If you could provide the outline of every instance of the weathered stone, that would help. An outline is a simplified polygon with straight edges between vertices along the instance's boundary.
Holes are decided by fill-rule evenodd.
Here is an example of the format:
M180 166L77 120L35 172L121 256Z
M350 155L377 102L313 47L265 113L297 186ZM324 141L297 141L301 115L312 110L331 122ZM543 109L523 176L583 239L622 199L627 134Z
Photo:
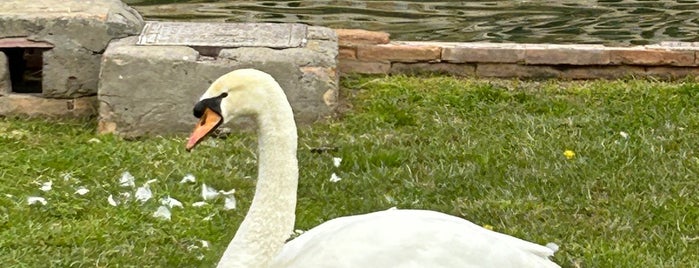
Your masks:
M394 63L391 65L390 74L409 74L432 73L444 74L462 76L475 76L475 66L470 64L441 63Z
M381 44L388 44L390 35L386 32L370 31L358 29L333 29L337 35L338 39L338 44L341 46L372 45Z
M559 70L549 66L531 65L509 64L478 63L476 67L476 75L482 77L490 77L509 78L513 77L538 79L559 77L561 73Z
M687 50L658 50L654 49L632 48L625 49L620 48L611 50L611 62L615 64L641 65L654 66L664 65L677 66L696 66L695 59L695 52Z
M606 65L610 63L610 52L600 45L527 45L525 50L524 63L529 64L562 65Z
M45 0L39 1L5 0L0 2L0 38L11 37L24 37L28 40L50 43L54 48L45 52L43 61L45 68L42 74L42 87L45 91L45 97L66 98L96 94L100 55L112 39L138 34L143 24L142 18L135 10L118 0L99 0L87 2L79 0ZM42 46L16 46L20 47L44 47Z
M336 65L337 49L334 42L319 40L309 40L306 47L302 48L274 49L263 47L244 47L232 49L224 49L219 53L219 57L242 63L249 62L260 62L264 61L281 62L289 62L302 67L309 66L333 67Z
M46 41L58 46L67 40L60 40L65 38L97 54L105 49L109 41L115 38L138 34L143 24L142 18L135 10L118 0L98 0L87 3L81 0L48 0L36 1L14 0L2 0L0 4L0 37L7 37L28 36L32 40Z
M12 91L12 86L10 77L9 66L8 61L6 55L2 52L0 52L0 96L9 95Z
M633 66L618 65L616 66L578 66L564 69L561 74L561 78L572 79L615 79L645 76L646 71L643 67Z
M381 61L404 62L433 61L439 61L441 56L441 48L436 46L425 46L398 44L385 44L381 45L361 45L357 47L357 59L364 61Z
M312 26L308 26L307 38L310 39L320 40L331 41L337 43L338 39L338 37L334 30L326 27Z
M200 23L157 21L149 21L144 26L137 44L142 45L175 45L205 47L254 47L287 48L303 46L307 35L307 26L303 24L287 23L282 24L274 23Z
M390 71L391 63L386 61L381 62L373 61L369 61L371 62L357 60L347 59L343 59L338 61L338 66L339 72L345 74L349 73L366 74L386 74Z
M472 63L514 63L523 62L525 52L524 45L499 44L487 43L464 43L455 46L443 47L442 54L441 60L449 62L460 63L474 62Z
M42 93L44 97L55 98L70 98L93 95L97 94L101 54L96 54L80 47L57 47L43 53L44 67L42 71Z
M96 115L97 111L97 97L94 96L71 99L53 99L43 98L37 95L31 94L9 94L4 96L0 96L0 115L6 116L13 115L19 115L35 117L54 117L58 118L73 117L90 117Z
M255 68L271 74L282 86L293 108L297 122L302 123L312 122L331 113L337 100L337 77L334 60L337 54L336 45L331 41L309 39L305 48L278 49L247 47L221 50L218 58L201 56L195 49L184 46L135 46L136 38L132 37L112 42L104 54L100 76L99 94L100 108L99 131L103 133L113 132L125 136L138 136L150 134L182 133L190 131L195 120L191 113L193 106L204 91L218 77L233 70L243 68Z
M356 48L354 47L339 47L338 54L339 52L338 57L340 59L356 59Z
M699 77L699 68L693 67L674 67L659 66L655 67L646 67L646 75L658 78L671 80L674 79L678 79L686 77Z

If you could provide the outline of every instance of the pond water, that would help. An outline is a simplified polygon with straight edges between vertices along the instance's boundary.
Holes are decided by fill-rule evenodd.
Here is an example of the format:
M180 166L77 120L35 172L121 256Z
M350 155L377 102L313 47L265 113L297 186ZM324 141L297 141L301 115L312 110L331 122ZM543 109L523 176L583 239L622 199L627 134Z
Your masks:
M661 41L699 41L699 0L502 0L480 1L367 1L335 0L292 1L174 0L122 0L135 8L148 20L253 22L295 22L335 28L357 28L390 32L392 40L428 40L468 42L477 41L533 43L590 43L618 45L657 43Z

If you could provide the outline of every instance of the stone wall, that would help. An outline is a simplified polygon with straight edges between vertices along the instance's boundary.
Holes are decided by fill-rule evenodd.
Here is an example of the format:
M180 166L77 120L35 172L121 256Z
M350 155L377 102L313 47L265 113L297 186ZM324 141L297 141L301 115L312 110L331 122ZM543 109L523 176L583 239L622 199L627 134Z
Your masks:
M606 79L649 76L670 79L699 75L699 42L690 43L682 42L665 42L655 45L624 47L609 47L601 45L588 45L584 44L566 45L542 44L424 42L402 41L390 41L387 33L348 29L338 29L339 51L338 67L341 73L386 74L432 72L463 76L509 78Z

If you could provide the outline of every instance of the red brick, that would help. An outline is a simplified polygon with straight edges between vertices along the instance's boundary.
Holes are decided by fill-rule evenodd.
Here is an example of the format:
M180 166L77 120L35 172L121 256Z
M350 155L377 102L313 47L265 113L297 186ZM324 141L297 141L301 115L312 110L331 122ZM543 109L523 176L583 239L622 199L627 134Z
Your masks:
M338 61L338 70L342 73L348 73L371 74L387 74L389 71L391 66L390 62L378 62L374 61L372 62L362 61L347 59L342 59Z
M640 65L644 65L657 66L661 65L680 66L697 66L695 53L697 52L686 50L667 50L635 48L630 49L615 49L611 50L611 62L615 64Z
M382 61L405 62L432 61L438 61L441 56L441 48L436 46L425 46L398 44L387 44L383 45L363 45L357 47L357 58L364 61Z
M337 35L338 39L338 44L341 46L371 45L378 44L385 44L389 43L390 39L389 40L390 35L386 32L370 31L358 29L334 29Z

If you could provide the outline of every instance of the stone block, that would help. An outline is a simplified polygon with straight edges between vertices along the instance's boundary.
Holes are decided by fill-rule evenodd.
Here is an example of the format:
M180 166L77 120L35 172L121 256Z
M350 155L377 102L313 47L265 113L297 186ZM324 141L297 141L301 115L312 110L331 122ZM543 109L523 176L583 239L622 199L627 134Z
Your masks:
M513 77L537 79L554 78L561 76L561 71L550 66L529 65L511 64L478 63L476 67L476 75L480 77L486 77L509 78Z
M380 44L388 44L390 40L390 36L387 32L370 31L358 29L335 29L338 39L338 44L341 46L373 45Z
M683 78L686 77L699 77L699 68L693 67L678 67L660 66L655 67L645 67L645 73L646 75L658 78L670 80Z
M458 63L466 63L470 62L477 63L514 63L523 62L525 53L524 45L510 44L477 43L465 43L454 46L446 47L443 48L441 59L444 61Z
M48 117L60 118L73 117L91 117L97 114L97 97L93 96L70 99L52 99L44 98L38 95L30 94L9 94L0 97L0 115L7 116L14 115L12 116Z
M97 79L100 55L105 49L110 40L131 35L138 35L143 25L143 20L137 12L119 0L95 0L88 3L80 0L48 0L36 1L14 0L0 1L0 38L24 37L28 40L52 43L53 48L45 52L43 62L47 69L43 73L42 81L45 97L62 98L70 98L78 96L93 95L97 93Z
M435 46L425 46L401 44L384 44L380 45L361 45L357 47L357 59L364 61L381 61L404 62L435 61L439 61L441 56L441 47Z
M696 66L695 51L685 50L665 50L655 49L633 48L619 48L611 50L611 62L615 64L640 65L653 66L667 65L672 66Z
M409 74L432 73L460 76L475 76L475 65L467 64L443 63L444 62L436 63L424 63L394 63L391 65L390 74Z
M610 63L610 52L600 45L528 45L525 50L524 63L529 64L556 65L606 65Z
M12 91L12 86L10 77L9 66L8 60L6 56L3 52L0 52L0 96L9 95Z
M143 46L135 45L137 37L131 37L112 42L104 53L100 75L99 92L99 133L116 133L123 136L132 137L153 134L185 133L190 131L196 119L192 116L192 108L206 88L218 77L233 70L243 68L255 68L271 74L284 89L294 111L297 123L309 123L331 114L337 101L338 87L338 78L336 68L337 46L330 36L320 34L316 34L324 39L308 39L304 47L297 47L282 49L273 49L265 47L222 48L216 57L200 55L194 48L183 45L177 46Z
M391 63L386 61L366 61L347 59L342 59L338 61L338 68L340 73L345 74L351 73L362 74L385 74L389 73L391 67Z
M636 77L645 76L646 72L645 68L637 66L615 65L617 66L576 66L564 69L561 74L561 78L572 79L614 79Z
M354 47L339 47L338 54L338 58L341 59L356 59L356 48Z

